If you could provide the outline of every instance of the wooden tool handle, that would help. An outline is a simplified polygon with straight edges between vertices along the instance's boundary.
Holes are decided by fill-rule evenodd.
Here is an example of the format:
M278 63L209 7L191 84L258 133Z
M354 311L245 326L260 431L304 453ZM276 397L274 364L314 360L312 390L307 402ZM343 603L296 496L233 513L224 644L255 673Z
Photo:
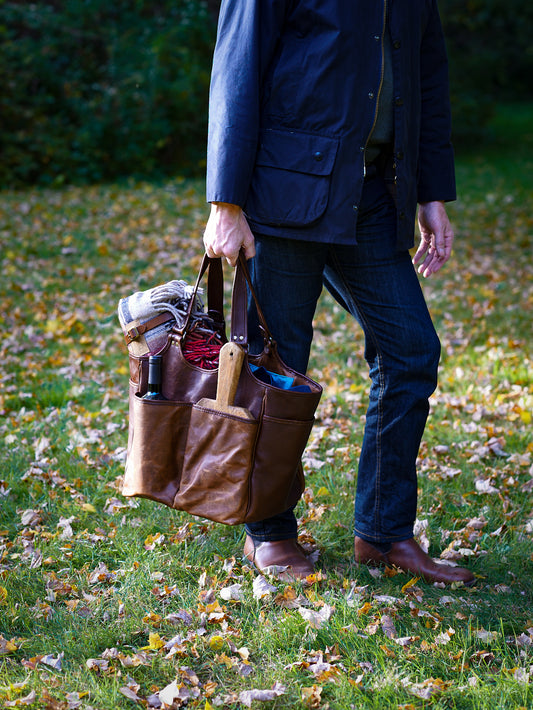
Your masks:
M225 407L233 405L244 358L244 350L237 343L229 342L222 346L220 350L216 400L218 404Z

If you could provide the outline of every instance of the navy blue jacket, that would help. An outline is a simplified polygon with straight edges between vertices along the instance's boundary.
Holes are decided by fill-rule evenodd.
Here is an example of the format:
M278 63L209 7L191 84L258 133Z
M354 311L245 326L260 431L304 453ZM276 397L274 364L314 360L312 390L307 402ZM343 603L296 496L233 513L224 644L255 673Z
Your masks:
M455 199L455 188L446 51L436 0L222 0L211 82L207 171L207 200L233 203L242 206L254 232L322 242L349 243L355 242L357 209L363 185L365 148L376 117L376 107L382 78L384 18L387 10L392 48L394 95L394 154L399 248L412 247L417 202Z

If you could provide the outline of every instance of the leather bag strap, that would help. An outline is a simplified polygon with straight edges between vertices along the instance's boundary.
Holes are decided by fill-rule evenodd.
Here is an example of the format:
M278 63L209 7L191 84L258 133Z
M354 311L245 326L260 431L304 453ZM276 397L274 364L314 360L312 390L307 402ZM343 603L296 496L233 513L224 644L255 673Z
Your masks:
M256 306L260 326L263 332L265 343L272 342L272 338L252 284L244 252L241 250L235 270L232 293L231 322L231 332L230 339L247 349L248 345L247 310L249 290ZM202 262L183 326L175 331L183 337L188 329L195 300L200 284L207 270L208 272L208 307L209 311L213 310L223 318L223 275L221 258L210 258L205 253Z
M192 296L190 300L186 316L182 328L175 328L175 332L182 336L187 332L201 281L206 271L208 271L207 296L207 305L209 314L214 316L216 320L223 319L224 310L223 303L223 278L222 263L220 258L216 258L212 259L205 254L197 277Z
M272 338L252 284L246 259L241 249L235 271L234 278L232 296L231 325L231 340L246 348L248 347L247 312L248 298L248 288L254 301L265 343L272 342Z

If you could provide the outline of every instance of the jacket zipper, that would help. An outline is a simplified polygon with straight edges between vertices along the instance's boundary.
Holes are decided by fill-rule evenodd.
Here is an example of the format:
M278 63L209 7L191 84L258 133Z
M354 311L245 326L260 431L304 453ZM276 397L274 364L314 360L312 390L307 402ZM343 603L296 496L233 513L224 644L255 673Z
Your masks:
M384 37L386 29L387 8L388 0L384 0L383 7L383 19L381 37L381 66L380 79L376 98L376 102L373 123L367 137L364 148L364 152L363 171L365 171L366 157L366 151L368 144L376 125L379 108L379 102L383 85L384 75L385 54L384 47Z

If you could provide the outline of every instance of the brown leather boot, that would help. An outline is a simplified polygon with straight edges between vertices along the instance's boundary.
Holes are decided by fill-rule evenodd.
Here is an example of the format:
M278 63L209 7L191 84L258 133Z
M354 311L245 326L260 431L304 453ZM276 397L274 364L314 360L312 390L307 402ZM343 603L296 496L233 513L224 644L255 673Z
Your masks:
M371 544L359 537L355 537L354 547L355 561L359 564L372 565L377 566L382 565L393 566L422 578L429 583L441 582L447 584L461 582L466 586L472 586L477 581L470 571L460 567L454 567L436 562L426 553L422 549L414 539L392 543L390 549L387 553L383 553Z
M244 556L259 570L275 576L282 581L302 580L314 572L314 567L302 548L295 539L254 543L253 539L247 534L244 547Z

